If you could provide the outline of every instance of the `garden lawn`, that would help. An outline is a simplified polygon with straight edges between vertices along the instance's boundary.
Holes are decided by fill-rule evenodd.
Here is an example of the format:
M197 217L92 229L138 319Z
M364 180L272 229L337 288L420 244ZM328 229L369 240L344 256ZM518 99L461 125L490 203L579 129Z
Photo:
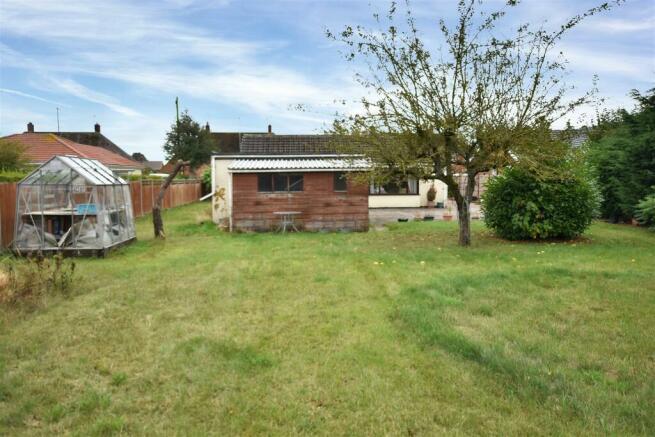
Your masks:
M633 227L596 223L583 238L573 242L513 243L496 239L476 222L471 249L458 248L456 223L433 222L397 224L387 230L345 234L228 234L216 230L209 220L209 205L196 204L164 212L167 240L153 241L149 217L138 221L138 242L103 259L77 259L76 290L71 297L52 296L36 309L0 307L0 434L195 434L349 435L518 434L655 434L655 233Z

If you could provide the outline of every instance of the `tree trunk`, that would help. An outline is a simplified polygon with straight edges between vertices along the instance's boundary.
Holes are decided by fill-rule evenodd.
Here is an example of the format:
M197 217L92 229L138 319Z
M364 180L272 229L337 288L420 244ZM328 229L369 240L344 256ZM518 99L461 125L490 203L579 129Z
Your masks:
M460 203L458 203L458 212L459 234L459 246L469 246L471 242L470 219L470 202L466 200L466 196L463 196Z
M152 210L154 233L155 238L159 238L164 239L165 237L163 221L161 214L162 203L165 195L166 190L170 185L177 174L185 165L189 165L189 162L178 161L175 167L166 179L162 185L154 203Z
M468 173L464 196L459 193L455 197L458 209L459 241L459 245L464 246L470 246L471 242L471 219L470 206L472 202L473 193L475 189L475 173Z

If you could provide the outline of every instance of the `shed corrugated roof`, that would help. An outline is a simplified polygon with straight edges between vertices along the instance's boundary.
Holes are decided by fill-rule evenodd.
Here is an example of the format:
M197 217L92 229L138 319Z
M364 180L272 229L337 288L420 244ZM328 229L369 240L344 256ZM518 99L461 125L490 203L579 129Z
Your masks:
M237 159L228 166L228 170L232 172L259 171L346 171L367 170L370 166L369 161L363 158L332 157L323 157L321 158L287 158Z

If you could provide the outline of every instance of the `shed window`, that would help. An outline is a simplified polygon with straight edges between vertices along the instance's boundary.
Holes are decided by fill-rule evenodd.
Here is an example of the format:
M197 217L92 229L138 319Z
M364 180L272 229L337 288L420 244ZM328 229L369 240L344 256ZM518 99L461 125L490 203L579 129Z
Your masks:
M347 181L346 174L343 172L335 172L334 175L334 191L339 192L346 192L347 190Z
M271 174L259 174L258 177L258 191L261 192L268 192L273 191L273 188Z
M258 175L258 192L298 192L303 191L303 174L272 173L263 173Z

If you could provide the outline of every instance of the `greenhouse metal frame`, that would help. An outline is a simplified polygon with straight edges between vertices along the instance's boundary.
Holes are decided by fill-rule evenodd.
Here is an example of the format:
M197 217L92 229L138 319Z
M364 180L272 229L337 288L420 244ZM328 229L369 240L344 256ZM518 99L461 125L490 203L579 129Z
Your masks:
M18 183L16 198L16 216L13 249L18 254L61 252L78 255L96 255L103 256L111 249L135 240L136 236L129 184L97 160L68 156L55 156Z

